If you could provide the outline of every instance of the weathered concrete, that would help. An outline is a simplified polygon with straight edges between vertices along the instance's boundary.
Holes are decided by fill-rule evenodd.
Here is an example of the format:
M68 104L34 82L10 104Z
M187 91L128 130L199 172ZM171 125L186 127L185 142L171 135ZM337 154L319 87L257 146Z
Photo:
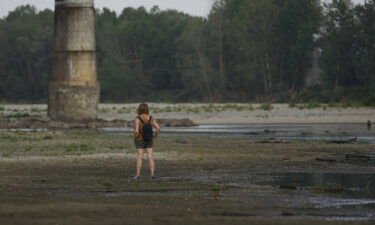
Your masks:
M89 120L96 119L99 100L99 84L97 80L96 50L95 35L95 21L94 0L55 0L55 21L54 44L54 57L53 78L49 88L48 114L52 119L59 120L66 120L70 121L79 120Z
M66 84L62 82L56 82L50 84L49 103L49 115L52 119L56 119L64 121L83 120L92 120L96 119L97 115L97 111L99 95L99 91L97 86L71 85L71 83Z

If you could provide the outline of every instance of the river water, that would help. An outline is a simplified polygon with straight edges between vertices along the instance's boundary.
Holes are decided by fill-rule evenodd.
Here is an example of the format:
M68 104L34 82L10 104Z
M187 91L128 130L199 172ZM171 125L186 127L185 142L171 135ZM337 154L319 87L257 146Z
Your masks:
M274 125L267 124L265 125L202 125L191 127L166 127L162 128L162 135L187 136L203 135L221 138L241 138L264 139L291 140L314 140L335 141L339 142L344 141L370 143L375 143L375 129L368 128L366 124L310 124L298 125L294 124ZM120 135L131 135L132 131L132 128L125 127L127 128L103 128L104 131Z

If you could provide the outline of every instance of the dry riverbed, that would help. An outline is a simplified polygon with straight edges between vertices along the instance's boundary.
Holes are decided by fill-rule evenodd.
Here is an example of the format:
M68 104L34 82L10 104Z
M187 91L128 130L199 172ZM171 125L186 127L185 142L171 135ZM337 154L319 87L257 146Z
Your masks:
M204 136L163 136L158 139L155 148L158 178L154 180L148 178L147 164L144 168L142 180L132 180L135 164L135 150L130 136L117 135L99 130L77 130L17 131L1 130L0 135L0 224L257 224L373 224L375 217L373 197L374 183L369 182L357 189L352 189L340 184L327 184L323 182L316 184L305 184L302 179L313 173L312 180L325 179L323 174L339 174L351 176L357 177L375 174L375 169L372 155L375 150L372 144L351 143L345 144L328 143L321 141L286 141L263 140L240 138L219 138ZM296 175L290 182L285 182L289 174Z
M187 118L198 124L299 124L346 123L367 123L368 120L375 121L375 108L365 108L349 106L320 104L315 103L305 104L242 104L235 103L219 104L183 104L150 103L151 108L151 112L156 118L175 119L182 119ZM17 118L40 117L46 117L46 113L47 105L21 105L2 104L0 107L0 118ZM99 109L99 119L110 120L119 119L129 121L134 119L136 110L138 104L100 104Z

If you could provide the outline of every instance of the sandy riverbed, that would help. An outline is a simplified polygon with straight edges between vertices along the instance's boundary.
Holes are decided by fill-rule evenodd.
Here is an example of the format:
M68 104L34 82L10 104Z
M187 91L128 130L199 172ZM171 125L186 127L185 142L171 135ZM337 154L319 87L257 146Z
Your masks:
M309 109L301 106L291 107L286 104L272 104L271 106L258 104L174 104L161 103L150 103L151 113L157 118L175 118L179 119L184 118L188 118L199 124L293 124L326 123L367 123L368 120L375 121L375 108L350 108L321 106L316 108ZM132 120L135 115L136 108L138 104L100 104L98 118L109 120L116 119ZM0 111L4 116L21 112L29 112L30 115L46 116L46 105L2 105L3 110Z

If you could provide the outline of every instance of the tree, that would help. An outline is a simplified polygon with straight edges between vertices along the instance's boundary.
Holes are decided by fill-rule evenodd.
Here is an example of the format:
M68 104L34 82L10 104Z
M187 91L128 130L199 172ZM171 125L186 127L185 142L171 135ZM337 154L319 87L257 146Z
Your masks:
M325 22L324 22L321 42L322 54L320 61L321 66L325 72L324 74L328 86L334 88L355 86L359 84L358 76L358 72L354 63L358 53L358 48L356 45L357 26L355 20L353 3L349 0L333 0L332 3L325 5L326 14Z
M204 20L200 18L195 18L197 19L190 20L186 27L186 28L179 38L178 43L178 68L181 73L181 78L185 92L181 94L186 98L193 98L195 99L213 101L213 88L214 90L212 72L213 69L210 64L210 60L207 56L207 35L206 37L207 26Z
M276 79L278 84L282 87L288 89L297 90L303 88L305 84L305 80L308 69L311 67L312 53L318 46L314 37L319 33L322 17L322 8L319 0L306 0L302 1L298 0L285 0L281 1L275 1L280 8L279 16L277 20L276 31L277 42L276 46L278 54L278 76Z
M364 95L375 96L375 64L374 66L375 58L375 0L369 0L363 5L357 5L354 10L358 23L358 33L357 37L358 55L354 58L356 65L358 75L358 79L360 83L360 87L365 90Z
M259 94L271 94L273 87L273 77L275 69L274 64L275 60L273 52L275 47L275 28L276 22L279 12L275 4L270 0L244 0L242 3L236 14L232 14L231 22L234 35L232 35L233 41L238 42L237 51L238 56L236 61L237 65L243 64L239 72L248 86L254 87L252 90ZM264 87L259 91L259 86Z
M2 50L0 52L0 77L3 78L0 87L0 91L4 99L13 100L33 100L46 98L48 85L52 70L52 41L53 27L52 29L53 14L51 10L45 10L41 12L37 12L36 8L28 5L17 8L0 22L0 45Z

